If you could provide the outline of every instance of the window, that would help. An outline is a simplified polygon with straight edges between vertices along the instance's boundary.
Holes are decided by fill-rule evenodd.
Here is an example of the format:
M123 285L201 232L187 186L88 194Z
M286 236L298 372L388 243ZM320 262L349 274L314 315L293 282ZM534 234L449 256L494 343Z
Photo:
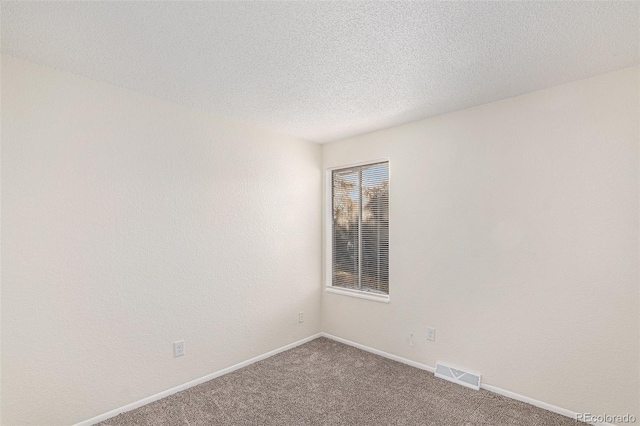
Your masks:
M372 296L378 295L385 296L389 294L389 165L386 161L340 169L332 170L330 178L331 188L331 256L330 287L368 293Z

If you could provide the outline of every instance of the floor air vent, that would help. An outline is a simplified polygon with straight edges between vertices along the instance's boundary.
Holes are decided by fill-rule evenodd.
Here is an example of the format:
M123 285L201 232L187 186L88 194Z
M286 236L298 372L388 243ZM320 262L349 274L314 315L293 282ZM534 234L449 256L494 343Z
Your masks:
M477 373L466 371L438 362L436 366L435 376L476 390L480 390L481 379L481 375Z

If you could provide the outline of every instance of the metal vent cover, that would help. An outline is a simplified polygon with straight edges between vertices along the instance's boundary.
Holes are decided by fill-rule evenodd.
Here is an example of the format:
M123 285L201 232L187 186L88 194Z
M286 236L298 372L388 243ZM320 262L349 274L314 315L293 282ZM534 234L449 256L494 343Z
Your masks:
M478 373L468 371L439 362L436 365L435 376L476 390L480 390L481 380L481 375Z

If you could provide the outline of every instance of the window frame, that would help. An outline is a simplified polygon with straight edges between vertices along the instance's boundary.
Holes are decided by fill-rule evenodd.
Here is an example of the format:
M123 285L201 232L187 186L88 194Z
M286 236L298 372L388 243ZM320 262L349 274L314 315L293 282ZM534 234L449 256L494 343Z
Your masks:
M389 303L391 294L391 282L389 282L389 290L388 294L382 294L335 286L332 284L333 271L333 184L332 175L333 171L368 165L372 165L378 163L387 162L389 174L389 211L391 207L391 162L389 158L380 158L378 159L365 161L332 167L325 168L325 206L324 210L325 218L325 292L385 303ZM391 245L391 231L389 228L389 252ZM389 265L389 279L391 276L391 265Z

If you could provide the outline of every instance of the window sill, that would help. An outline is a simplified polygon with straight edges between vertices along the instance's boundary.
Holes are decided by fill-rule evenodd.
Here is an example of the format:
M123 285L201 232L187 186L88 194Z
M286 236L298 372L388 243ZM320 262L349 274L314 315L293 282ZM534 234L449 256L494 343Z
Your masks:
M325 289L326 292L331 293L337 294L379 302L385 303L389 303L390 301L389 295L379 294L354 290L333 287L328 285Z

